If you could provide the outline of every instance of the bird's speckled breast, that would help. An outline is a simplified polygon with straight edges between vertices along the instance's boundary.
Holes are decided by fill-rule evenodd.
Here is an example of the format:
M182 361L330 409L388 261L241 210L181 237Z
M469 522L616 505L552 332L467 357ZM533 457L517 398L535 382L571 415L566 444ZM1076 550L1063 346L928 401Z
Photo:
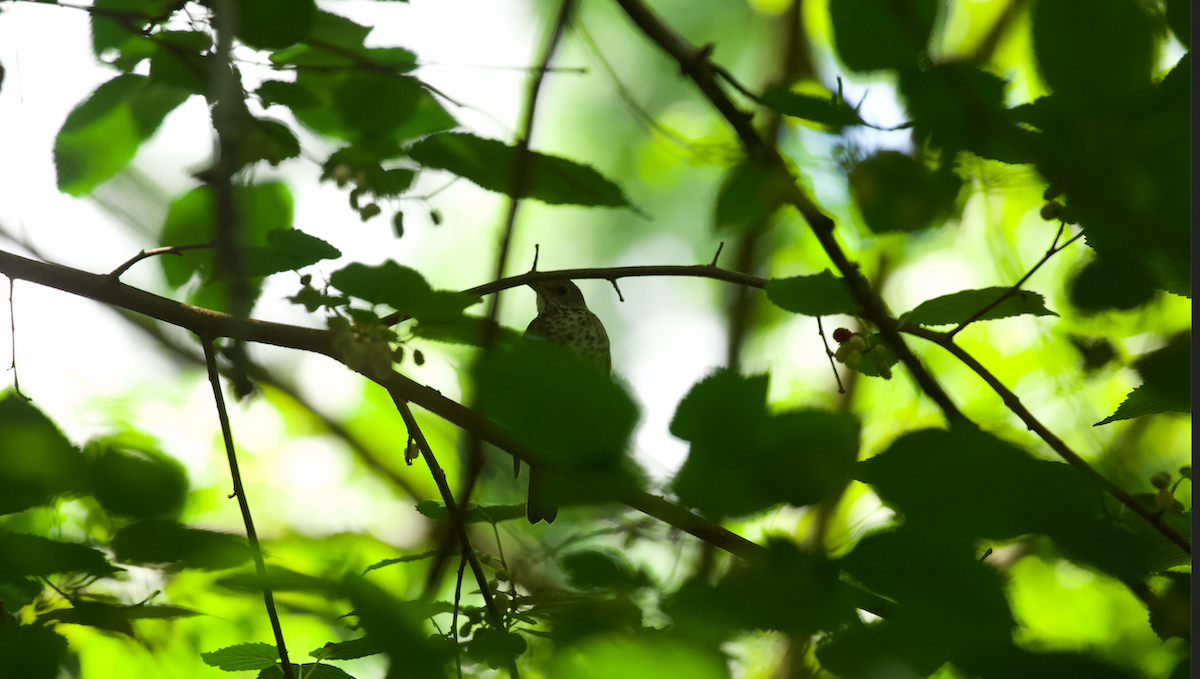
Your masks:
M560 308L539 316L532 321L526 330L527 334L543 337L552 342L570 347L579 354L593 361L607 372L611 370L610 341L599 319L587 309L573 308Z

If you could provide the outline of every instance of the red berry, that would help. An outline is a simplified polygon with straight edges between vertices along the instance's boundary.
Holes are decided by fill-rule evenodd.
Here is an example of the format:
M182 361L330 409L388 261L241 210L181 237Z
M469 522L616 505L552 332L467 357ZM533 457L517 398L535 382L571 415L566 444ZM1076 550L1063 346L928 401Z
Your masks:
M853 334L848 328L837 328L832 335L835 341L842 344L849 340Z

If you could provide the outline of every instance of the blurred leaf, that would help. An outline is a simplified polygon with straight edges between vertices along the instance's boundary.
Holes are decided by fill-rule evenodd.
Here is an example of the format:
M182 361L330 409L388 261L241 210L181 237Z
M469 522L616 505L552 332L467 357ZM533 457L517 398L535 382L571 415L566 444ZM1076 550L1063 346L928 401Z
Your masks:
M1190 16L1191 0L1166 0L1166 21L1173 34L1186 49L1190 50L1191 21Z
M163 17L165 11L174 5L173 0L96 0L93 4L93 10L90 14L92 26L92 47L97 58L102 57L108 50L120 47L130 36L138 36L142 30L148 26L152 18Z
M282 249L279 258L291 262L299 255L311 257L315 253L328 253L332 250L297 236L285 236L273 243L268 235L272 232L292 229L293 203L291 194L284 183L273 182L246 186L235 186L233 193L241 247L260 253L256 248ZM215 234L214 199L209 186L199 186L171 202L163 227L159 245L165 246L212 242ZM198 274L203 284L193 294L189 301L194 304L221 311L228 309L228 297L223 281L218 278L215 268L215 250L211 248L185 252L179 257L158 257L168 283L175 288L181 287ZM261 281L251 275L252 293L255 299L261 290ZM299 240L305 240L306 244L301 248Z
M717 199L714 224L717 229L727 228L739 231L764 227L769 219L783 204L789 180L778 172L751 162L746 162L731 169L727 172Z
M370 565L363 571L363 575L373 570L400 563L420 561L426 559L436 556L438 552L435 550L412 555L407 555L399 558L385 559ZM442 507L442 519L445 515L444 505ZM429 517L433 519L438 517ZM419 512L421 507L418 507Z
M0 658L4 659L5 672L10 673L12 677L23 679L55 679L59 677L59 665L67 656L68 646L67 640L50 627L35 625L0 625Z
M915 140L929 139L931 144L952 154L965 149L987 158L993 158L1006 162L1027 162L1010 144L1017 131L1008 120L1004 97L1004 81L965 62L944 62L921 69L911 67L900 73L899 86L912 120Z
M554 655L547 676L551 679L659 679L663 677L686 677L690 679L727 679L731 676L725 655L716 650L689 643L674 637L647 634L638 636L618 635L597 635L586 638L569 647L570 651Z
M425 166L444 170L467 179L485 189L499 193L512 194L515 149L498 141L463 133L440 133L420 141L409 150L410 157ZM565 204L612 207L630 207L628 200L619 186L592 168L566 159L531 151L527 157L528 169L527 182L522 197L533 198L552 205Z
M841 314L855 315L857 306L841 278L832 274L828 268L819 274L792 277L780 279L776 278L767 282L765 289L768 299L777 306L791 312L812 316L824 316Z
M485 663L492 668L506 667L527 650L526 642L519 634L489 627L485 627L475 631L471 640L466 643L466 656L478 662Z
M671 433L690 442L689 454L672 485L681 502L712 517L743 516L784 502L797 506L809 505L836 494L849 482L858 450L858 422L852 415L828 413L814 410L769 414L766 409L766 376L744 377L730 371L718 371L695 385L679 405L670 426Z
M567 554L561 558L561 566L566 573L571 586L577 589L625 590L638 588L650 584L644 574L636 571L623 555L607 550L588 549Z
M1148 601L1150 625L1155 632L1164 642L1173 637L1179 637L1190 642L1191 636L1191 599L1190 590L1191 578L1190 574L1170 572L1161 574L1170 581L1165 591L1151 596Z
M1148 572L1148 557L1131 534L1118 531L1100 514L1101 494L1082 474L1065 464L1034 459L1024 451L967 425L946 430L924 430L900 436L887 451L859 464L858 479L871 484L882 499L905 515L907 525L930 527L943 542L957 540L969 545L976 539L1005 540L1032 533L1041 533L1053 539L1071 559L1086 562L1127 581L1139 579Z
M110 563L102 552L80 544L56 541L34 535L0 532L0 576L43 576L58 573L85 573L100 576L106 576L122 570Z
M839 132L843 127L865 124L856 111L844 102L831 97L820 97L792 92L785 86L778 86L764 93L759 102L780 113L826 125Z
M1113 414L1098 422L1094 426L1099 426L1117 421L1131 419L1148 415L1172 412L1181 413L1190 413L1190 401L1181 401L1166 396L1142 384L1131 391Z
M244 572L227 575L217 580L216 584L231 590L251 592L261 592L268 588L275 592L287 591L325 593L336 590L337 583L329 579L300 573L282 566L272 565L268 569L266 578L259 576L257 572Z
M280 122L264 118L252 118L248 120L247 129L243 131L244 137L239 148L239 156L236 162L239 168L264 160L274 167L288 159L299 157L301 149L297 138L288 126Z
M472 503L467 505L463 518L463 523L496 523L525 517L524 504L502 505L477 505ZM422 502L417 505L418 512L427 517L438 521L448 520L449 513L444 503L437 501L428 500Z
M263 50L281 49L300 41L308 34L313 26L317 10L313 0L237 0L238 20L238 39L253 48Z
M127 605L119 605L96 601L82 601L76 600L71 608L61 608L39 615L37 621L43 624L50 621L87 626L121 633L133 637L135 633L131 621L137 619L169 619L202 615L192 610L175 606Z
M853 71L870 71L886 69L901 69L913 65L925 53L932 31L938 8L937 0L830 0L829 10L833 28L833 39L842 62Z
M106 511L123 516L138 518L175 517L181 512L187 497L189 484L185 470L179 462L148 446L131 445L117 437L95 441L89 445L88 452L94 456L91 467L91 483L94 497Z
M625 595L618 595L612 599L552 601L538 606L529 612L548 619L551 627L551 638L557 646L568 648L582 640L611 637L628 637L630 632L643 630L643 611Z
M989 305L1010 289L1003 287L992 287L984 289L966 290L942 296L923 302L905 315L905 320L913 324L930 326L960 324L971 318L975 313ZM982 321L1006 318L1026 314L1037 316L1058 316L1053 312L1046 309L1044 297L1036 292L1019 290L976 320Z
M155 132L165 117L191 95L188 91L158 83L153 83L144 75L122 74L99 86L86 101L77 106L67 118L56 138L54 156L60 190L76 197L89 194L96 186L112 177L132 159L138 147Z
M1033 43L1040 72L1047 83L1055 92L1092 99L1117 99L1142 92L1149 85L1155 50L1154 24L1137 0L1089 0L1085 2L1060 0L1052 2L1040 2L1033 6Z
M552 480L546 484L556 502L576 504L619 500L641 484L638 471L627 455L629 442L639 411L628 393L599 369L567 348L542 341L522 340L508 350L491 352L480 360L475 374L481 411L509 431L522 446L536 455L540 466Z
M855 617L848 586L839 581L837 567L824 557L804 551L789 541L777 538L768 541L765 558L737 564L714 588L692 581L682 588L664 604L664 611L675 620L678 633L685 638L700 640L722 639L738 631L773 630L790 634L807 635L820 630L837 629Z
M1102 338L1093 338L1070 335L1068 338L1072 344L1079 352L1083 360L1083 370L1087 373L1094 372L1109 364L1116 356L1116 350L1109 340Z
M273 646L265 643L243 643L228 647L212 652L201 652L201 659L207 664L225 671L259 670L274 666L279 660L278 650Z
M334 95L336 110L342 121L349 128L371 135L384 135L400 127L415 111L422 89L417 79L372 72L356 72L347 76L340 84Z
M334 666L314 663L304 664L298 664L292 663L292 676L305 679L355 679L343 670ZM285 675L280 663L259 672L255 679L284 679Z
M377 586L360 578L347 577L342 584L343 591L351 603L362 628L369 637L379 640L383 652L389 656L390 666L385 678L392 679L412 676L432 679L446 676L446 663L452 656L445 647L433 643L423 632L418 624L419 617L408 615L392 596Z
M86 459L63 435L54 423L28 401L11 392L0 398L0 514L10 514L52 502L58 495L81 493L88 489L88 469Z
M1116 261L1103 257L1096 257L1087 262L1075 272L1069 284L1069 299L1073 306L1086 313L1096 313L1108 310L1130 310L1148 303L1155 295L1155 279L1134 260Z
M171 521L147 520L121 528L113 538L111 544L117 559L122 562L139 565L152 564L177 563L182 567L206 570L217 570L234 567L249 560L252 554L249 546L238 537L228 534L187 527Z
M849 173L850 190L867 226L875 233L910 232L937 226L937 222L950 216L956 208L957 196L963 181L954 173L946 169L935 172L908 156L895 151L881 151L856 165Z
M890 346L879 333L875 333L865 338L865 347L861 353L862 357L860 361L850 367L859 373L869 376L891 379L892 375L891 368L898 363L898 359Z
M387 304L403 315L423 320L455 319L461 316L463 310L481 301L480 296L448 291L434 291L417 271L388 260L376 267L354 262L331 274L329 283L346 294L374 304Z

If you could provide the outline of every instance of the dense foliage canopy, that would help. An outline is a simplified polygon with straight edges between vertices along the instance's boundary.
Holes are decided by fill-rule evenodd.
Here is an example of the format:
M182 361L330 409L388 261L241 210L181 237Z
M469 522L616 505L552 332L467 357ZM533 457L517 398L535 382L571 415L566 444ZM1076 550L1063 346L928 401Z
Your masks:
M406 3L344 3L309 0L95 0L91 5L3 2L0 27L14 34L41 12L85 18L103 82L65 109L47 156L63 199L106 209L105 223L40 224L39 214L1 212L0 270L14 284L12 388L0 397L0 676L39 679L64 676L453 677L1138 677L1190 677L1190 3L1185 0L602 0L512 4L494 26L485 3L450 3L439 24ZM535 313L527 283L576 279L612 341L611 377L567 349L520 333ZM121 321L69 330L72 350L49 359L64 298L119 310ZM1 54L0 105L20 111L22 93L56 85L27 78L19 49ZM456 65L438 64L388 38L392 22L458 46ZM530 466L547 475L558 519L530 526L523 501ZM65 402L37 362L49 360L89 397ZM110 247L136 243L118 267L82 245L97 236ZM453 91L436 79L439 67L488 73ZM23 294L44 287L69 293L26 314ZM491 89L506 82L523 110L508 120ZM180 160L187 139L213 140L199 166ZM454 31L476 34L488 47L468 52ZM498 47L520 35L516 58ZM71 235L45 242L40 228Z

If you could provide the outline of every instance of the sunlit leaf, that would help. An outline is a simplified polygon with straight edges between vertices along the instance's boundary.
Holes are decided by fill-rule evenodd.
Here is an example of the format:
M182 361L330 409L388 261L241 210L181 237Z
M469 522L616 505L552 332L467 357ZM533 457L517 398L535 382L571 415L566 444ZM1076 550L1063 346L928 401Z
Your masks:
M270 667L279 661L278 651L274 646L264 643L259 642L239 644L211 652L201 652L201 659L208 665L227 671L261 670Z

